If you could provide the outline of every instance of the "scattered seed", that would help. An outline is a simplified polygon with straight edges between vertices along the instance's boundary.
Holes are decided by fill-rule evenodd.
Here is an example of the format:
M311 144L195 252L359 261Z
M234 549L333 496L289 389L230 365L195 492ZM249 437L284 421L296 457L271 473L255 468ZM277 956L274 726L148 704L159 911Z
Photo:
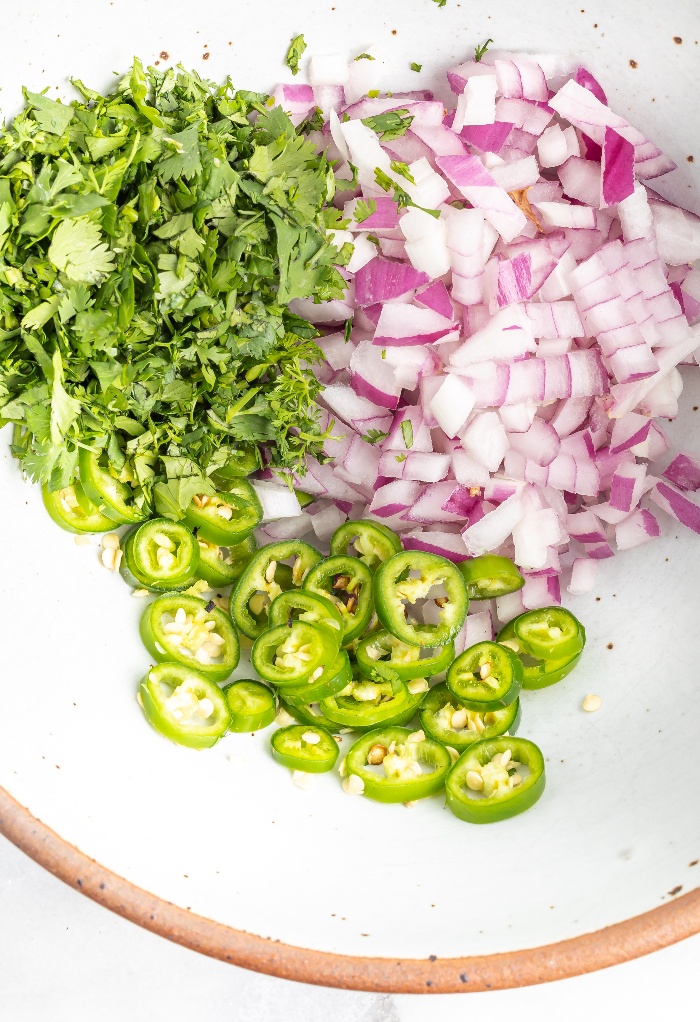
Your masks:
M217 516L227 521L232 519L233 513L232 508L227 505L221 505L216 508L216 512Z
M74 541L75 545L80 546L86 546L91 545L92 541L90 537L85 535L78 535L74 537Z
M429 691L429 686L428 681L424 678L418 678L407 682L407 689L411 695L417 695L421 693Z
M101 543L103 550L117 550L120 546L120 541L119 536L115 533L108 533L102 536Z
M490 662L488 662L480 666L479 675L482 680L485 680L491 674L492 666Z
M269 583L273 582L275 577L275 573L277 569L277 562L273 559L268 565L265 574L265 580Z
M139 599L146 598L149 594L148 590L140 588L141 589L134 589L131 594L132 597Z
M344 792L350 795L363 795L365 786L363 779L355 774L351 774L343 780L342 785Z
M462 730L468 722L469 716L465 709L459 709L452 714L450 722L451 727L456 730Z
M116 550L109 548L102 550L100 559L104 567L111 571L115 571L116 557Z
M423 730L417 730L407 736L406 741L408 743L417 743L424 742L426 737Z
M468 771L466 775L466 784L471 790L478 791L483 789L484 783L482 776L478 771Z
M301 736L303 741L308 744L313 745L320 743L321 737L317 732L313 731L306 731Z
M501 756L501 766L506 767L512 757L511 749L507 749Z
M511 778L511 784L514 788L518 786L522 783L522 776L516 773Z
M294 770L292 773L292 778L294 785L303 790L307 790L312 782L312 776L307 772L299 770Z
M292 725L296 723L295 718L288 713L284 707L280 707L275 718L275 724L280 727L284 727Z
M582 703L582 709L587 712L594 712L600 709L602 702L602 698L597 695L589 694L584 699Z
M374 744L369 751L367 757L367 763L371 765L380 765L383 761L387 753L386 747L380 744Z
M323 675L324 671L324 667L320 666L312 673L309 680L313 682L319 679Z
M407 808L411 808L414 807L417 803L417 799L412 801L407 801L402 804Z
M210 717L214 711L214 704L209 698L204 698L199 701L197 708L197 715L204 719Z
M562 631L558 626L554 626L549 628L547 633L549 637L553 639L557 639L561 638Z

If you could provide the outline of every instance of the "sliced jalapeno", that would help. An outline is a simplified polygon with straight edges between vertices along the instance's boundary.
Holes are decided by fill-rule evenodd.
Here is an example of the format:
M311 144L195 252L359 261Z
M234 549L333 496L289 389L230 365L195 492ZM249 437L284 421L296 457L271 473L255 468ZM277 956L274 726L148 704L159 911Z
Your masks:
M315 625L301 621L294 621L290 627L283 625L269 629L257 638L252 648L251 659L253 666L262 679L277 686L299 686L308 681L315 682L323 675L324 665L333 664L339 652L338 635L322 625Z
M226 492L220 492L213 495L201 494L195 495L185 515L185 523L199 535L208 542L222 546L230 546L240 543L247 538L262 520L262 508L253 487L245 480L232 480Z
M100 455L81 447L78 458L80 481L87 498L97 507L100 512L118 524L132 524L142 521L148 517L148 511L135 503L133 491L129 485L117 479L100 462Z
M332 556L321 561L311 568L303 583L304 589L322 596L330 600L340 613L343 623L343 633L342 644L346 645L362 634L369 623L374 609L372 590L372 576L368 567L358 558L343 556Z
M273 758L282 765L290 769L313 773L327 772L333 768L338 757L339 747L333 736L319 726L303 724L286 727L275 731L271 737L271 749Z
M585 631L576 617L567 610L561 607L555 606L529 611L519 616L512 622L515 635L523 651L533 657L545 660L561 660L570 658L581 653L585 643Z
M446 682L448 689L466 708L481 711L497 710L515 701L522 687L523 675L522 664L512 650L495 642L485 641L470 647L454 660L447 671Z
M198 535L197 540L200 552L198 573L200 577L215 588L231 585L236 581L252 558L257 548L257 542L252 534L241 542L230 546L221 546L209 542Z
M431 650L427 647L413 646L401 641L385 630L380 630L364 638L358 643L355 654L360 671L366 675L379 663L392 670L402 679L434 676L444 671L454 659L454 643L450 642L444 646Z
M451 763L451 758L447 750L439 743L425 736L422 731L415 732L399 727L384 727L372 730L355 742L346 755L345 766L347 774L359 777L364 785L363 794L375 800L386 803L409 802L432 795L443 789Z
M356 678L339 694L320 701L319 706L324 715L339 724L353 729L364 730L382 725L407 723L415 716L424 696L424 691L412 695L403 681L387 672L384 676L376 672L372 678Z
M259 681L245 679L235 681L224 687L223 691L229 708L231 718L229 731L240 733L254 732L266 728L274 721L277 711L274 693Z
M42 487L42 500L49 515L53 521L66 531L79 534L108 532L116 527L115 521L104 515L86 497L80 485L76 483L51 492L45 483Z
M402 550L400 538L390 529L379 523L364 520L362 521L349 521L340 526L332 536L330 546L330 555L347 555L359 557L372 571L381 563Z
M310 545L300 541L284 541L267 545L255 554L240 576L231 597L231 612L238 629L249 638L256 639L268 625L268 609L270 604L285 588L300 587L310 568L321 560L321 555ZM282 562L293 560L291 569Z
M516 637L514 627L515 621L511 621L499 633L495 641L514 652L519 658L523 666L523 688L527 690L536 690L548 687L560 681L574 670L581 658L581 651L569 657L553 660L543 660L532 657L524 651L520 642Z
M465 619L469 604L464 579L456 566L442 556L423 552L407 551L395 555L380 565L374 579L375 604L378 616L385 628L396 637L409 644L420 646L444 646L457 634ZM416 617L409 618L405 604L415 607L418 602L431 598L437 609L437 623L421 623Z
M165 737L178 744L197 749L212 747L228 731L230 716L227 701L218 685L200 672L182 664L172 663L161 663L151 668L140 684L139 700L150 724Z
M140 622L141 637L147 649L157 661L179 662L193 666L203 674L215 681L221 681L229 677L238 664L240 653L238 637L230 619L221 609L196 597L182 594L162 596L146 607Z
M436 686L426 694L421 706L420 719L423 730L437 741L460 751L472 745L477 741L496 737L505 733L514 734L519 726L521 715L519 698L502 709L490 711L477 711L466 708L454 696L444 683Z
M300 723L320 726L333 733L343 730L343 726L331 720L324 715L318 703L307 703L288 696L286 688L280 692L280 705L296 720Z
M531 807L541 796L545 787L545 765L541 750L532 742L522 738L502 737L478 742L464 751L449 772L446 782L446 799L448 808L460 819L473 823L489 823L513 817Z
M268 621L270 627L287 624L295 620L301 620L316 624L321 624L338 632L340 637L343 632L343 620L340 612L331 601L317 593L300 589L292 589L282 593L274 599L269 608Z
M199 548L194 536L184 524L164 518L156 518L142 524L129 534L123 546L123 557L120 569L123 578L134 588L144 587L153 591L174 591L189 588L196 579L199 561Z
M345 651L340 651L335 660L330 666L323 666L315 670L316 677L313 681L310 676L306 682L298 686L284 686L285 698L294 699L303 703L313 703L332 696L346 688L352 680L352 670L349 658Z
M471 600L484 600L496 598L515 592L524 586L525 580L511 560L505 557L491 554L485 554L461 562L458 566L466 582L468 595Z

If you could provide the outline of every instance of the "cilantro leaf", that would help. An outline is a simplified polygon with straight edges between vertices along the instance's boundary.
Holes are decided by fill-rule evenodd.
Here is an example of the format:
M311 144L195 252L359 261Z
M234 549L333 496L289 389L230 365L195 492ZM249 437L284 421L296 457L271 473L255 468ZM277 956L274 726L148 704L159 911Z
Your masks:
M353 216L356 223L362 223L377 211L377 203L375 199L371 199L367 200L363 199L359 199L355 206Z
M303 54L307 47L303 34L300 34L292 39L285 58L285 64L291 70L293 75L297 75L299 71L299 62Z
M410 126L413 120L413 116L408 114L406 108L389 111L362 119L362 123L374 130L384 142L403 136Z
M376 58L367 53L362 53L353 59L356 61L363 60L367 60L374 61Z
M114 268L114 257L107 244L101 241L102 236L98 225L86 219L63 219L56 228L47 255L51 263L73 281L95 284Z
M433 2L437 4L437 6L441 8L445 6L446 6L446 0L433 0Z
M407 449L411 449L413 445L413 429L411 419L404 419L401 423L402 438Z
M411 70L415 72L420 72L422 69L422 64L420 64L416 62L411 62L410 67Z
M74 116L74 111L72 107L63 105L57 101L52 100L42 94L37 94L24 90L25 98L35 108L34 115L36 123L41 130L60 136L64 135Z

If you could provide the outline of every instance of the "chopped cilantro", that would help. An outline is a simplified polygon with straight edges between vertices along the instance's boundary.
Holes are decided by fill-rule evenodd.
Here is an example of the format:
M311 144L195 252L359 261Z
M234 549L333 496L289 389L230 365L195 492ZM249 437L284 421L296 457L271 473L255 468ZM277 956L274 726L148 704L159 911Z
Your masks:
M376 132L384 142L403 136L413 121L413 116L408 114L407 109L399 109L364 118L361 122Z
M420 64L416 62L411 62L410 67L411 70L415 72L420 72L422 69L422 64Z
M300 34L292 39L286 55L285 62L286 66L290 69L295 77L299 72L299 62L303 54L307 47L303 34Z
M475 54L474 58L475 62L480 62L485 55L488 50L489 45L495 41L490 38L482 45L477 45L475 48Z
M401 423L401 430L404 443L407 449L411 449L413 444L413 429L411 419L404 419Z
M361 199L357 201L353 215L356 223L362 223L377 211L377 204L375 199Z
M395 457L396 462L401 463L405 461L407 457L407 453L401 453Z
M362 53L355 58L354 57L355 61L363 60L367 60L374 61L376 58L367 53Z
M352 330L353 326L353 319L351 318L345 321L344 328L344 339L345 343L349 342L351 339Z
M388 432L383 432L376 429L370 429L366 434L362 436L362 439L373 445L380 442L388 436Z
M415 179L412 175L408 167L404 162L396 161L392 161L390 165L392 171L397 174L403 177L411 183L415 185Z
M441 8L445 6L446 6L446 0L433 0L433 2L437 4L437 6Z
M193 494L211 489L210 475L233 458L252 453L262 465L262 447L272 465L303 472L306 454L321 454L324 436L315 399L321 388L312 369L322 358L316 328L287 309L292 298L335 299L345 295L345 282L335 267L350 258L350 244L338 251L326 231L343 229L342 216L329 208L336 188L331 165L266 95L213 84L181 68L144 69L139 60L107 96L73 82L81 97L68 106L26 91L26 106L0 134L0 424L15 423L13 449L28 476L57 489L73 481L80 447L101 451L110 474L133 487L137 506L162 508L177 518ZM289 51L301 55L303 40L298 36Z

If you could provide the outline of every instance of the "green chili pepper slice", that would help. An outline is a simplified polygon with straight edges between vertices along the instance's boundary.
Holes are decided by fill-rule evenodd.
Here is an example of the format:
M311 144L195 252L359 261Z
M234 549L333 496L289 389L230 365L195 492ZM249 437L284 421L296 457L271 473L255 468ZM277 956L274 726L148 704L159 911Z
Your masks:
M506 733L513 734L517 731L521 718L520 699L516 700L504 708L493 711L477 711L466 708L453 695L444 683L434 687L426 694L421 706L420 719L423 730L434 739L460 751L483 739L490 739Z
M251 659L253 667L263 680L280 687L285 686L297 687L308 681L315 682L322 676L325 665L334 663L339 651L338 634L321 625L315 625L302 621L294 621L291 626L284 625L270 628L257 638L252 648Z
M339 527L332 536L330 544L330 555L358 556L371 570L377 569L378 565L402 550L400 539L392 530L382 524L369 521L348 521Z
M236 667L240 656L238 636L229 617L221 609L194 596L169 594L159 597L145 609L140 622L140 633L145 646L157 661L177 662L192 666L201 673L216 681L226 680Z
M582 653L577 653L572 656L554 660L542 660L535 658L524 652L521 643L516 637L514 628L515 620L505 626L499 633L496 640L499 644L511 649L519 658L523 666L523 688L527 690L538 690L557 683L573 671L580 660Z
M478 742L463 752L448 774L446 782L446 803L452 813L460 819L472 823L489 823L513 817L531 807L541 796L545 787L545 765L541 750L532 742L523 738L501 737Z
M242 573L231 596L231 612L238 629L249 638L255 639L267 628L269 604L286 588L293 586L300 587L310 568L321 560L321 554L308 544L300 541L284 541L267 545L257 552ZM293 559L292 572L283 562ZM285 576L290 576L288 584Z
M304 703L315 703L322 699L329 698L347 687L353 679L352 669L348 655L345 651L340 651L334 662L330 666L317 669L316 674L320 669L321 673L313 682L310 677L306 682L298 686L284 688L285 697Z
M444 646L457 634L465 619L469 604L465 582L458 568L443 556L424 552L407 551L395 555L380 565L375 575L374 583L375 603L378 616L384 627L396 637L411 645L424 646ZM439 587L445 594L432 596L438 611L436 624L424 623L409 618L406 612L405 602L414 607L419 600L427 600L435 587Z
M277 712L275 696L269 688L258 681L244 679L235 681L224 687L223 691L229 708L231 719L229 727L230 732L243 733L255 732L269 726L274 720Z
M241 542L230 546L221 546L209 542L198 535L197 540L200 552L199 561L198 575L208 583L215 588L231 585L237 580L257 550L258 544L252 534Z
M343 633L343 620L340 612L332 602L317 593L300 589L293 589L282 593L273 600L268 612L268 621L270 627L287 624L295 620L307 621L316 624L321 624L339 633L339 638Z
M271 737L271 749L273 758L282 765L292 770L298 770L310 773L322 773L332 770L338 757L339 747L333 736L321 727L302 724L286 727L275 731Z
M87 498L98 508L100 512L118 524L132 524L142 521L148 517L148 512L134 504L134 497L132 487L118 480L100 464L100 455L81 447L78 458L80 481Z
M364 675L372 671L379 663L392 670L403 680L422 677L430 677L442 673L454 659L454 643L450 642L442 647L436 647L434 651L430 651L427 647L413 646L396 639L391 633L384 629L367 636L358 643L355 653L359 669ZM422 654L431 652L432 655L422 656Z
M412 696L404 682L391 672L380 674L377 670L372 678L359 677L354 679L346 688L336 695L320 701L319 706L324 715L338 724L358 730L365 730L382 725L406 723L414 717L424 697L423 690Z
M555 606L529 611L519 616L512 622L515 635L524 652L535 658L546 660L561 660L570 658L581 652L585 643L585 633L583 627L576 617L564 608Z
M78 482L55 491L49 491L46 483L42 487L42 500L49 515L54 522L66 531L77 534L98 533L112 531L116 525L115 521L102 514L87 498Z
M466 582L468 595L471 600L484 600L496 598L519 590L524 586L525 580L513 562L508 558L491 554L485 554L461 562L458 566Z
M300 506L302 510L307 507L314 502L315 498L314 496L303 491L296 489L294 491L296 495Z
M219 492L213 495L199 494L194 496L185 514L185 523L201 537L211 543L226 546L238 544L247 538L262 520L262 509L255 491L247 480L233 480L226 492Z
M442 790L451 764L450 754L441 744L425 736L422 731L412 732L408 728L394 727L374 729L356 741L345 757L345 768L347 775L355 775L361 779L364 785L363 795L378 801L388 803L409 802L430 796Z
M372 576L369 568L358 558L339 555L329 557L319 562L310 570L303 583L303 589L328 598L338 610L343 622L343 633L342 644L347 645L362 634L370 621L374 610L372 590Z
M483 641L468 648L454 660L447 671L446 682L448 689L466 708L485 712L499 709L515 701L522 687L523 671L521 662L512 650L495 642Z
M210 748L227 732L230 721L230 713L226 699L218 685L200 672L182 664L174 663L161 663L151 668L141 682L139 689L139 701L150 724L165 737L178 744L197 749Z
M156 518L142 524L129 534L123 546L123 557L120 567L120 572L127 583L135 588L145 588L155 591L175 591L189 588L196 579L199 561L199 548L194 536L184 524L164 518Z
M333 733L343 730L343 726L327 718L322 712L318 703L306 703L288 696L286 688L280 695L280 705L295 719L300 723L320 726Z

